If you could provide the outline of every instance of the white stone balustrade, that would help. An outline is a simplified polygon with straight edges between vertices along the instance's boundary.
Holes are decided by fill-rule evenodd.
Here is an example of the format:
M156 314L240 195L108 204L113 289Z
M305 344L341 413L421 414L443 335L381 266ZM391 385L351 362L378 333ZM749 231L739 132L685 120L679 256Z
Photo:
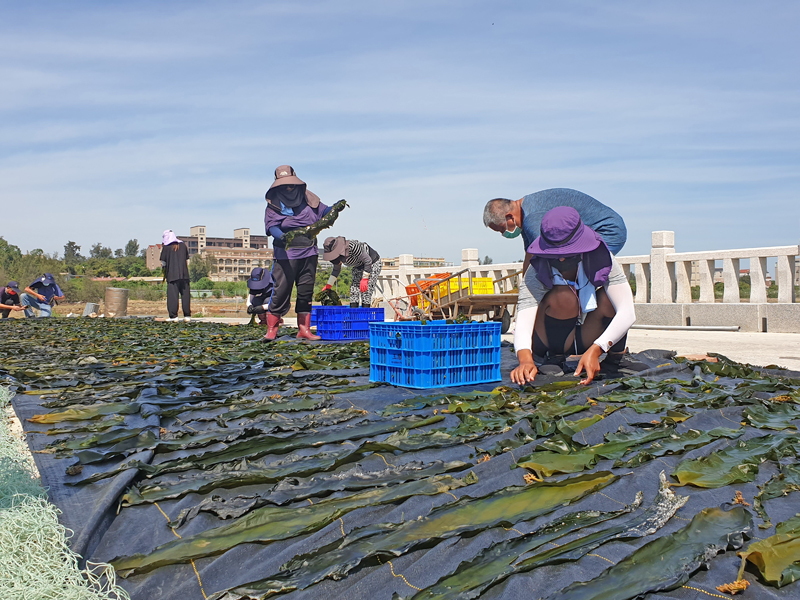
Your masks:
M636 287L635 298L638 324L675 326L696 325L737 325L744 331L800 332L800 308L795 293L797 274L797 256L800 252L800 245L693 252L675 252L675 233L670 231L652 232L651 254L645 255L616 257L629 279L633 271ZM461 264L449 267L414 267L413 255L400 255L397 269L384 269L380 277L379 294L387 300L406 296L406 286L413 284L415 280L443 272L453 273L468 268L472 277L490 277L497 281L495 292L509 292L518 287L520 276L505 278L521 269L522 262L482 265L478 264L478 249L462 249ZM750 261L751 292L749 302L742 302L739 293L739 274L742 259ZM766 287L768 259L776 259L777 299L768 302ZM722 261L723 296L721 304L715 301L714 286L715 263ZM692 301L691 288L693 275L700 288L699 300ZM696 271L691 271L694 262Z

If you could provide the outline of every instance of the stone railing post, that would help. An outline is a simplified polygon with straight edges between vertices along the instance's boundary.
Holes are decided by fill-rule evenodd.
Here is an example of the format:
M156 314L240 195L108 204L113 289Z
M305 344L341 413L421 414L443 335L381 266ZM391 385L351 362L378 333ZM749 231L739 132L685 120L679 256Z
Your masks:
M724 287L723 294L723 303L740 303L739 282L740 260L732 258L723 258L723 283Z
M651 303L673 303L673 285L669 265L666 260L666 255L675 252L674 244L675 236L674 231L654 231L652 235L650 262L651 292L650 297Z
M469 248L461 250L461 269L467 268L471 268L479 266L479 253L478 249L474 248Z
M403 294L406 286L411 284L410 276L410 272L413 268L414 264L414 258L412 254L400 254L398 258L398 267L399 283L401 287L401 295Z
M793 303L795 299L794 281L795 275L795 255L783 255L777 257L776 274L778 285L778 303Z
M750 277L751 285L750 298L749 303L767 303L766 285L767 261L767 257L752 257L750 260Z

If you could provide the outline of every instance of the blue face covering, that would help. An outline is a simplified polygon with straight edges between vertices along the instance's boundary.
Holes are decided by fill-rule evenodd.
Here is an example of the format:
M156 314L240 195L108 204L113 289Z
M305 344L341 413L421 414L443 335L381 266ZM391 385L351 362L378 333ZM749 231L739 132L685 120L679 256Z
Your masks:
M522 233L522 229L519 227L515 225L515 229L512 231L507 231L509 230L504 231L502 235L506 238L508 239L512 239L517 237Z

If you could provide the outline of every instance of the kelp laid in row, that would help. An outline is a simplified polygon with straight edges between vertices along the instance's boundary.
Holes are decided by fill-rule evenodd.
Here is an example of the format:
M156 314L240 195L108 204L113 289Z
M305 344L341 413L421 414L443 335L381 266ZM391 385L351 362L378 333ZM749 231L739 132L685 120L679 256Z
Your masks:
M421 519L398 523L381 523L368 525L352 531L343 539L295 558L284 565L281 572L272 577L219 593L218 598L263 598L276 593L305 589L327 578L341 578L370 557L391 557L400 556L420 546L431 546L449 538L476 533L503 524L510 524L548 514L557 508L574 502L613 483L619 477L608 472L598 472L556 482L547 482L524 487L506 488L477 499L468 496L436 508Z
M132 468L138 469L151 476L166 473L185 471L192 469L205 469L221 463L236 461L245 458L252 460L270 454L284 454L303 448L319 447L331 443L342 442L434 424L443 420L441 416L425 418L411 416L406 418L387 421L375 421L325 432L316 432L309 434L284 437L269 435L261 435L244 440L238 440L222 448L199 453L195 453L162 462L155 465L131 461L109 471L95 474L85 479L70 484L75 485L82 485L95 482Z
M329 498L314 504L292 507L267 506L254 510L232 523L173 541L158 547L147 554L139 554L114 559L110 562L123 577L136 573L146 572L160 566L185 562L195 559L219 554L240 544L257 542L262 544L289 538L319 530L349 512L358 508L395 502L417 495L436 495L476 482L477 478L473 475L461 479L443 475L384 488L378 488L339 498Z
M454 600L475 598L512 575L524 573L543 566L575 561L602 545L614 540L630 540L653 534L665 524L688 500L687 496L677 496L671 491L662 471L659 491L653 502L642 514L617 525L613 525L563 544L552 544L555 540L585 528L605 522L636 510L642 502L642 493L638 493L634 503L620 510L607 512L587 511L569 514L519 537L492 545L470 560L463 562L452 572L439 579L435 584L414 595L412 600ZM556 546L544 551L538 551L546 544ZM537 553L522 558L532 552Z
M750 482L754 480L761 463L766 460L777 460L789 456L797 456L798 439L781 435L768 435L743 441L738 439L731 447L697 459L683 460L673 471L672 476L677 479L680 485L691 485L703 488L717 488L736 483Z
M748 535L752 529L752 517L746 509L737 505L717 508L708 508L699 512L686 527L672 534L663 536L646 544L590 581L573 583L557 593L547 596L547 600L628 600L642 597L647 593L672 590L685 584L694 572L707 565L716 554L730 548L736 549L742 547L744 535Z

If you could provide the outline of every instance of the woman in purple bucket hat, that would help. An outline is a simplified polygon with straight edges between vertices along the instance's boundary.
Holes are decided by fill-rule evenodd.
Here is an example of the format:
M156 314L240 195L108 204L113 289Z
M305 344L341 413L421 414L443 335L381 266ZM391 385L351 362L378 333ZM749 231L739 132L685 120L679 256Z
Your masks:
M575 208L560 206L549 210L542 219L540 234L526 250L533 258L525 276L525 286L521 286L514 342L519 364L511 373L512 381L519 384L533 381L537 373L557 375L567 372L566 355L582 355L574 375L579 376L584 370L587 377L580 382L587 385L601 372L616 376L621 368L630 371L643 371L647 366L631 359L626 352L627 332L635 321L633 294L623 271L599 234L584 224ZM601 366L599 359L604 352L606 356Z

